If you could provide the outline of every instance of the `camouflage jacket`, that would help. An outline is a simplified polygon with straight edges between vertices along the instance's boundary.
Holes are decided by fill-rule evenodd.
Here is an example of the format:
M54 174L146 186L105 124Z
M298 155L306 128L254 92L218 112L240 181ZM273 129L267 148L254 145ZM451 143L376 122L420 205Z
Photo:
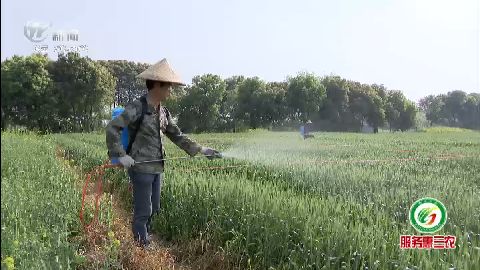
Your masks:
M155 108L148 103L148 109L141 124L131 149L130 156L136 161L144 161L161 159L165 157L165 153L162 141L165 135L173 142L191 156L195 155L202 149L200 145L183 134L179 128L172 120L170 114L166 108L162 106ZM126 155L121 142L121 129L128 126L130 135L135 126L135 122L140 118L142 111L142 102L138 99L126 105L124 112L109 123L106 128L106 140L109 158L120 157ZM132 167L132 170L145 173L159 173L163 172L163 162L156 162L152 163L137 164Z

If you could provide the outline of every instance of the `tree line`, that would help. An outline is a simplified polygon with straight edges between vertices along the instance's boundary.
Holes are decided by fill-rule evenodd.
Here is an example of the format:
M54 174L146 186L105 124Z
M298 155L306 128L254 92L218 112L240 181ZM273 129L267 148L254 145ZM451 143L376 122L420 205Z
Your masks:
M434 95L430 95L420 100L419 103L420 108L425 112L426 116L430 123L430 125L435 125L433 124L474 129L480 129L480 93L472 93L468 94L459 90L449 92L446 94Z
M36 130L45 132L69 132L92 131L102 126L102 120L106 118L105 106L111 103L115 95L116 79L107 68L95 61L73 54L59 57L57 61L52 61L43 55L36 54L26 57L16 56L1 62L1 91L2 129L8 126L21 126L31 130Z
M276 130L288 130L295 129L308 120L313 121L313 129L331 131L359 131L366 125L376 131L380 128L404 131L415 127L419 113L423 111L431 124L440 124L473 128L480 128L478 120L480 101L479 94L467 94L461 91L454 91L446 95L424 97L418 106L406 98L400 90L389 90L380 84L365 84L333 75L320 77L312 73L303 72L279 82L267 82L257 77L233 76L225 79L213 74L196 75L188 86L174 88L166 105L177 119L180 127L186 132L236 132L251 128L266 128ZM8 126L22 126L34 130L53 132L87 132L101 129L110 116L112 107L123 106L146 92L145 82L134 77L147 68L148 64L119 60L95 61L74 53L59 56L56 61L49 60L47 56L38 54L23 57L16 56L1 62L2 112L2 129Z

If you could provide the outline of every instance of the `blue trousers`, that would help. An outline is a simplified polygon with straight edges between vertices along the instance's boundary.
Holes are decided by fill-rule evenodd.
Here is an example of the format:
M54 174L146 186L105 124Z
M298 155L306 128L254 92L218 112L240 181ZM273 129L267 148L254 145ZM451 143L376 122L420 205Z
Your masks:
M130 170L128 171L133 187L133 196L134 212L132 226L133 235L135 240L145 244L149 242L147 235L151 230L151 224L152 218L160 211L160 195L163 178L163 174L159 174L141 173Z

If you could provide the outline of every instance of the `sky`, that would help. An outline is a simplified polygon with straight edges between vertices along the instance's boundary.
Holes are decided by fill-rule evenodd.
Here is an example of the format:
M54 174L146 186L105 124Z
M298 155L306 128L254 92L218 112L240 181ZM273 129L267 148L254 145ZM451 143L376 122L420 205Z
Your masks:
M55 46L60 45L76 46L86 45L89 49L80 53L95 60L126 60L153 64L165 58L188 84L194 76L210 73L226 78L233 75L257 76L267 81L282 81L301 72L312 72L320 76L333 74L364 83L384 84L387 89L403 91L407 98L416 101L427 95L445 93L454 90L462 90L468 93L480 91L480 1L476 0L284 0L243 0L163 1L89 0L75 1L45 0L41 1L1 0L1 61L16 55L29 55L34 52L35 45L48 45L49 58L56 59ZM44 35L51 35L39 44L31 41L24 35L24 26L29 22L50 24ZM78 41L53 41L51 34L61 30L78 30Z

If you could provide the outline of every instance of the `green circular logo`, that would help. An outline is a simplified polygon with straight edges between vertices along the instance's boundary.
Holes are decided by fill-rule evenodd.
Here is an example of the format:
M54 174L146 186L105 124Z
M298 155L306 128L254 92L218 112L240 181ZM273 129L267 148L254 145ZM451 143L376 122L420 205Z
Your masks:
M445 225L447 218L447 212L445 206L439 201L433 198L422 198L413 203L410 209L410 213L409 215L412 226L418 231L422 233L434 233L438 231Z

